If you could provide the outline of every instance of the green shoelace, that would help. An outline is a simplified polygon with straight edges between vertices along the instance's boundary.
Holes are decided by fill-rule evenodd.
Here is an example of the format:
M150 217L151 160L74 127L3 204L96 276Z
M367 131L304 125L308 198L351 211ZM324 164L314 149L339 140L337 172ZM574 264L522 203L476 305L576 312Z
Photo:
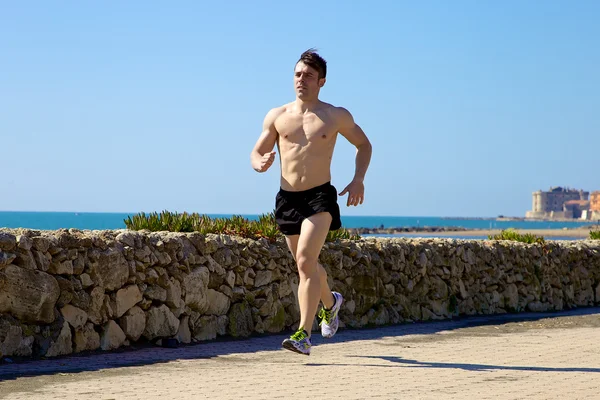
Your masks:
M297 331L291 337L291 339L298 341L300 341L306 338L307 336L307 335L302 328Z
M321 319L321 323L326 322L324 323L329 324L332 318L332 310L327 310L323 308L322 307L319 313L319 318Z

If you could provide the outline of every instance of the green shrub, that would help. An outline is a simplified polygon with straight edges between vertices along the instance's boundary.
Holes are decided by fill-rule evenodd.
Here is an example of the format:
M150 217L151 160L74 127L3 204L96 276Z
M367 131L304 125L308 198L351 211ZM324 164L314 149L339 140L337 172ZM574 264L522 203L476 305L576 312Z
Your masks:
M600 240L600 229L595 229L597 230L591 230L590 233L590 239L599 240Z
M347 229L342 227L342 228L333 231L329 231L327 237L326 241L334 241L338 239L358 240L362 237L357 233L353 233Z
M499 234L495 235L488 235L488 238L492 240L508 240L515 241L532 244L534 243L545 244L545 239L541 236L537 236L529 233L521 234L511 228L506 230L502 230Z
M265 238L271 242L275 242L277 238L283 236L276 223L274 213L260 215L257 220L250 220L239 215L235 215L230 218L214 218L196 213L189 214L185 212L181 214L164 211L163 212L146 214L142 212L124 220L127 229L134 230L164 231L177 232L198 232L204 234L210 233L234 235L254 239ZM326 241L334 241L338 239L345 239L358 240L361 236L352 233L343 227L337 230L329 232Z

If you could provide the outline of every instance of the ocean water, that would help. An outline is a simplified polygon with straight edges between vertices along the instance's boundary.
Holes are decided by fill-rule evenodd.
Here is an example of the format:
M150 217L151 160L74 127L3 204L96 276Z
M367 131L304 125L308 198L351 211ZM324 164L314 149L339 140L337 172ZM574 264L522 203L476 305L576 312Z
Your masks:
M378 216L342 216L343 226L347 228L373 228L382 226L386 228L399 227L463 227L469 229L505 229L509 228L526 229L553 229L572 228L594 224L592 221L500 221L494 218L483 219L465 218ZM54 230L62 228L74 228L86 230L125 229L124 219L136 213L101 213L71 212L14 212L0 211L0 227L13 228L24 228L44 230ZM208 214L212 217L230 217L232 214ZM242 215L250 219L256 219L258 215ZM418 237L427 237L427 233L418 233ZM411 236L412 234L403 234L395 236Z

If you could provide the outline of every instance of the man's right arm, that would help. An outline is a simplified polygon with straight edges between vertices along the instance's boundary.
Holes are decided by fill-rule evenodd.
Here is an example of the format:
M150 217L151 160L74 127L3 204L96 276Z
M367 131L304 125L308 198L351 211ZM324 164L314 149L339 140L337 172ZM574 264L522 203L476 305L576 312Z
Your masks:
M275 154L273 150L276 142L278 133L275 128L275 121L281 112L281 108L274 108L267 113L263 123L263 130L252 151L250 156L252 168L258 172L265 172L272 164L274 160Z

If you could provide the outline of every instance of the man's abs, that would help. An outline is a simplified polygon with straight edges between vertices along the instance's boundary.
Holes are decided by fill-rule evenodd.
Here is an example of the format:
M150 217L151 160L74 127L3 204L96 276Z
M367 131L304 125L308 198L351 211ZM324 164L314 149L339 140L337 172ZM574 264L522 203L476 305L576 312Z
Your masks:
M278 133L277 142L281 159L281 188L289 191L303 191L331 181L330 166L337 134L337 127L330 114L330 106L315 112L300 114L287 110L279 116L275 122L275 127Z
M293 139L283 137L280 135L278 142L281 164L281 185L282 189L290 191L300 191L309 189L331 181L330 167L335 143L335 131L330 131L324 134L324 130L320 132L318 137L306 135L306 137L298 135Z
M284 161L285 155L282 155L281 188L288 191L301 191L310 189L331 181L330 164L321 160L312 162L290 160Z

